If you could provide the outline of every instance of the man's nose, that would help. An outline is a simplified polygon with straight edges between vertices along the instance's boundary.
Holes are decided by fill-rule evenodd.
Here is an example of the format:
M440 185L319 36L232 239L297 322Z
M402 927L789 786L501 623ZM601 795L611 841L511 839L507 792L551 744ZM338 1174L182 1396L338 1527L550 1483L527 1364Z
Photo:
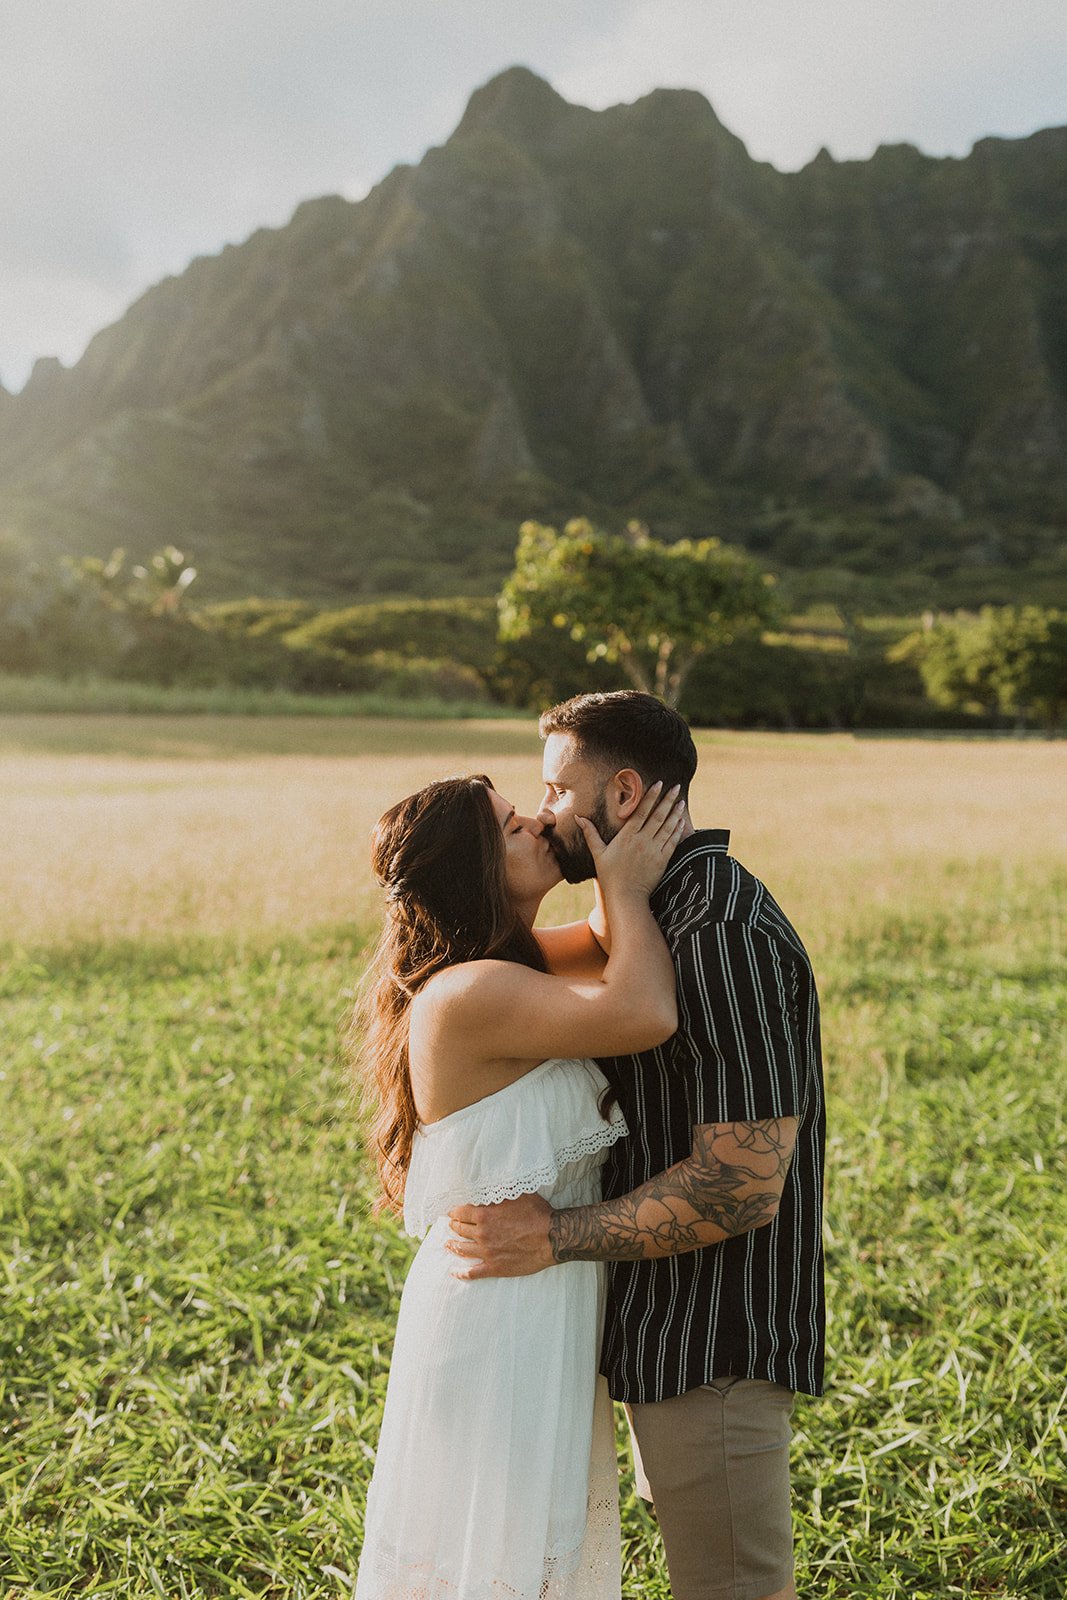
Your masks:
M547 801L542 802L537 814L537 821L542 832L553 828L555 824L555 818L553 813L549 807Z
M539 815L535 817L517 817L516 820L528 831L537 838L543 833L545 824Z

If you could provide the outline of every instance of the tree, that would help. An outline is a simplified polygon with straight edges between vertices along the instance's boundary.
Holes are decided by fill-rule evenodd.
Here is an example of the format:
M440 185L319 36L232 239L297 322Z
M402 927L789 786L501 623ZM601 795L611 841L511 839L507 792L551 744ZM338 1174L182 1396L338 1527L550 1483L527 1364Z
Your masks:
M908 636L891 653L891 658L917 662L929 698L947 707L1040 720L1053 728L1067 709L1067 613L1035 607L986 607L977 614L962 614L937 620L927 617L923 631Z
M136 565L127 571L125 567L126 551L116 548L107 561L87 556L72 565L79 579L95 587L115 610L157 616L169 616L178 611L187 590L197 575L196 568L186 565L184 555L173 546L166 546L152 555L147 565Z
M694 663L710 649L762 631L776 616L769 579L741 552L723 546L714 538L666 545L651 538L642 524L630 523L624 536L600 533L584 518L569 521L562 531L530 521L522 524L513 572L502 590L499 607L501 639L518 640L551 625L586 645L586 660L616 662L634 686L675 705Z
M116 611L96 585L86 583L73 563L43 564L35 559L13 536L0 531L0 669L23 673L60 673L101 670L128 646L133 634L125 618Z
M1034 606L985 608L980 619L987 629L988 649L993 659L993 674L1001 710L1019 718L1042 721L1051 729L1062 719L1067 708L1067 614Z
M492 600L454 598L430 600L401 600L368 602L335 611L323 611L284 634L284 642L292 648L337 652L350 657L365 657L381 650L400 657L446 659L485 673L492 661L496 645L495 622Z

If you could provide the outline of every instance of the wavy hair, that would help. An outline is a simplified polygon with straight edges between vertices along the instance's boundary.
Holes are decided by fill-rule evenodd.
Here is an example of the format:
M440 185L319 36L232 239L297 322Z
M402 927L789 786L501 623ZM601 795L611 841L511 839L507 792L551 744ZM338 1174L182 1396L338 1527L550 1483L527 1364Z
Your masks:
M385 921L349 1031L348 1047L370 1116L370 1134L382 1191L379 1205L401 1212L405 1182L418 1122L409 1069L408 1038L411 1000L434 974L451 965L484 958L509 960L543 972L548 970L539 942L517 913L506 884L504 838L490 798L491 780L481 774L436 781L392 806L379 820L372 837L372 865L388 896Z

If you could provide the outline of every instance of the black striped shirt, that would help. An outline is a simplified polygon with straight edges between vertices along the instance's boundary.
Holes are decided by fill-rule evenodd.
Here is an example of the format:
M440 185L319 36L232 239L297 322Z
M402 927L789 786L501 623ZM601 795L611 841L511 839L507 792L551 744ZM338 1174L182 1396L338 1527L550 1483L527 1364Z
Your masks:
M729 833L707 830L683 839L650 903L675 959L680 1025L674 1037L658 1049L601 1063L616 1089L631 1133L612 1148L603 1174L607 1199L627 1193L691 1154L694 1125L798 1117L796 1150L776 1217L771 1223L713 1246L651 1262L611 1262L602 1367L615 1399L637 1402L666 1399L723 1376L763 1378L808 1394L822 1393L825 1321L821 1224L825 1130L818 999L811 966L799 937L763 884L728 854Z

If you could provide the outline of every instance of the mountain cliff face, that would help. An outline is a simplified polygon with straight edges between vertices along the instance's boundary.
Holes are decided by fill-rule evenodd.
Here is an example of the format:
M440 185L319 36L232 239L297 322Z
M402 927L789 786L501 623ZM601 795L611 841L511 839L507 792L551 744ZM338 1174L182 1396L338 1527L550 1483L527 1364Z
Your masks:
M527 515L643 515L660 531L747 531L749 513L768 504L858 504L928 525L930 540L960 518L999 516L1045 528L1067 509L1067 128L1016 141L983 140L966 160L933 160L906 146L883 148L868 162L836 163L824 153L797 175L754 162L699 94L668 90L599 114L567 103L532 73L514 68L476 92L454 136L415 167L399 167L360 204L329 197L301 205L286 228L261 232L151 289L69 369L41 360L21 395L0 394L0 487L8 525L41 550L147 549L168 540L190 547L215 590L310 593L490 585L505 563L517 520Z

